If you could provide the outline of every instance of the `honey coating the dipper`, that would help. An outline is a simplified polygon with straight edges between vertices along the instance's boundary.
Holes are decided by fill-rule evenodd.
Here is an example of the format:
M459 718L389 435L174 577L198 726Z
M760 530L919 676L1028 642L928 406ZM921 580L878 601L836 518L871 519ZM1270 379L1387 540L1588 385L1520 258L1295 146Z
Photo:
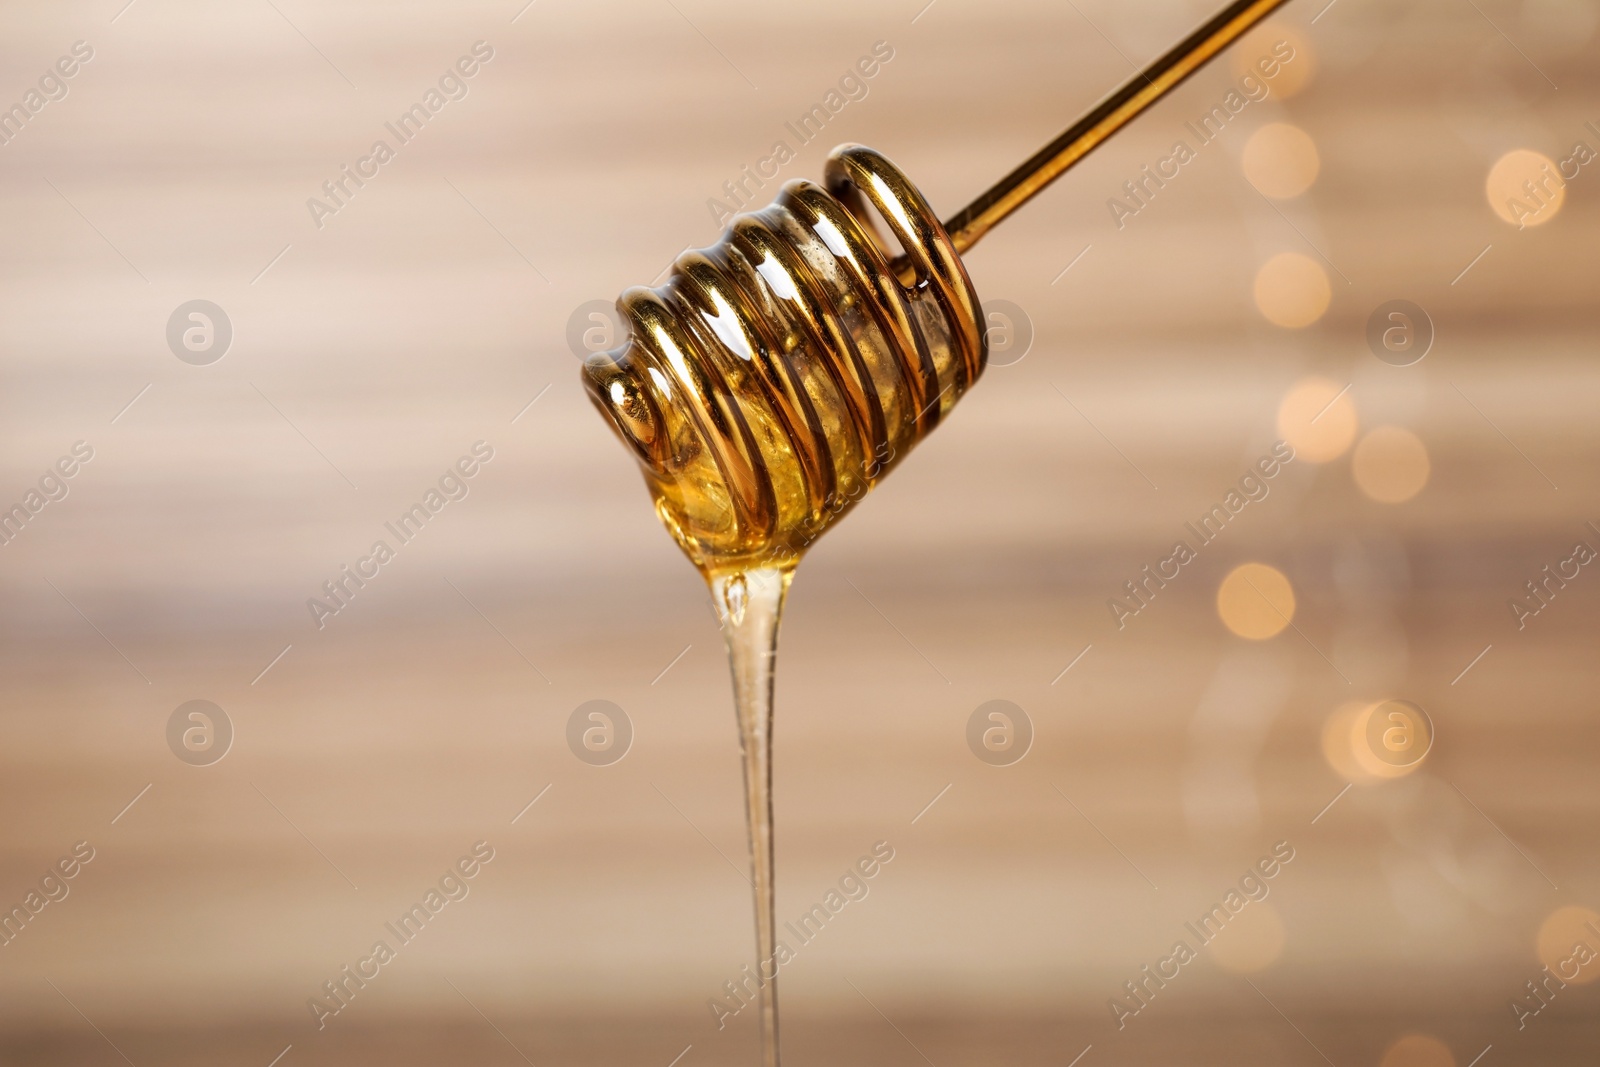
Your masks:
M663 287L630 289L617 301L632 334L621 348L589 357L583 370L587 392L640 462L659 517L689 558L708 578L764 568L792 569L810 544L844 514L938 422L981 374L987 355L977 296L944 229L914 186L884 156L859 146L841 146L828 159L827 187L791 180L771 207L737 217L716 246L683 253ZM901 282L862 202L875 207L905 252L912 278Z

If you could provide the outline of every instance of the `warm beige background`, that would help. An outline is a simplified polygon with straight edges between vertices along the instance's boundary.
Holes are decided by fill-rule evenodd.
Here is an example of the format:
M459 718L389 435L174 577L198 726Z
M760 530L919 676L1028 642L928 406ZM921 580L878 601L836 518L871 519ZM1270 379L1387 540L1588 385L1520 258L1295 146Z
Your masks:
M815 178L832 143L855 139L885 150L947 214L1206 14L1200 2L755 4L703 0L438 4L101 1L0 11L0 100L12 101L79 38L96 56L0 155L3 498L8 504L79 438L96 457L1 555L3 904L10 906L78 839L98 856L0 957L0 1059L12 1064L269 1064L387 1063L586 1064L751 1063L752 1015L719 1035L704 1003L752 955L737 763L720 641L699 580L658 528L629 460L585 403L563 332L575 306L656 277L683 245L716 236L704 203L881 38L897 55L782 176ZM1583 0L1346 0L1294 2L1275 20L1303 40L1316 75L1296 97L1255 105L1121 233L1104 201L1227 90L1226 65L1207 71L987 240L968 260L979 293L1026 307L1039 337L1023 363L992 370L955 416L801 569L783 634L778 755L780 913L797 915L877 839L898 856L784 976L794 1064L1068 1064L1218 1063L1375 1064L1403 1033L1433 1034L1462 1066L1593 1061L1598 987L1572 985L1520 1033L1506 1004L1538 970L1536 931L1558 905L1600 906L1595 688L1600 578L1587 571L1520 634L1505 601L1597 521L1596 169L1585 169L1552 223L1520 233L1491 214L1482 187L1492 162L1517 146L1560 158L1600 115L1594 3ZM1411 428L1434 458L1431 484L1410 504L1377 505L1352 485L1349 460L1295 465L1128 630L1117 634L1103 603L1270 446L1280 397L1308 373L1345 381L1362 422ZM1279 839L1298 850L1268 898L1286 933L1281 955L1248 980L1202 958L1119 1034L1105 1002ZM1346 783L1321 754L1322 724L1342 701L1411 698L1431 711L1440 740L1417 774L1353 791L1311 825ZM304 1002L480 837L498 852L459 902L318 1034ZM471 487L320 633L304 603L479 438L497 450ZM496 54L456 101L319 232L304 203L479 38ZM1302 332L1268 325L1250 299L1260 264L1312 243L1339 264L1329 313ZM1229 635L1211 606L1222 575L1254 558L1295 583L1298 629L1257 645ZM1317 141L1323 170L1311 192L1272 209L1239 175L1245 137L1265 121L1295 122ZM1396 370L1365 350L1367 314L1397 296L1431 311L1439 341L1422 364ZM984 766L964 747L967 716L994 697L1019 702L1037 725L1034 750L1007 770ZM622 704L638 733L625 761L593 769L566 750L566 716L592 697ZM194 697L220 703L238 728L226 760L193 769L166 749L167 716ZM196 296L226 308L236 337L222 362L188 367L165 348L167 315Z

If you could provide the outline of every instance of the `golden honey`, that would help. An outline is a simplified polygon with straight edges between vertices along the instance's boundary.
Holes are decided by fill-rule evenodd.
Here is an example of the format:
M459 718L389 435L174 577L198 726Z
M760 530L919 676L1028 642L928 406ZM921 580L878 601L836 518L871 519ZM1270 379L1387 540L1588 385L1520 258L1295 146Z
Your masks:
M662 288L631 288L617 301L632 333L621 349L591 356L583 368L587 392L637 457L663 523L694 564L709 577L765 568L792 569L808 546L846 512L943 418L984 369L986 349L976 292L942 225L910 181L882 155L860 146L842 146L829 157L826 189L805 181L790 181L772 206L736 218L718 245L682 254ZM913 276L902 283L865 207L874 207L904 251Z

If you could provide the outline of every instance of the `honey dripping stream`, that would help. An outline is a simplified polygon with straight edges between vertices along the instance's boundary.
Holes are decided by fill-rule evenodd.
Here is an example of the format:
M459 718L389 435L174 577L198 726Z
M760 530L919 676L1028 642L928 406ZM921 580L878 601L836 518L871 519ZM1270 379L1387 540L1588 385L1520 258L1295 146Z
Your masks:
M751 882L754 896L757 943L757 973L761 982L759 1005L763 1067L778 1067L778 1002L775 900L775 861L772 775L774 687L778 632L783 604L794 569L767 568L710 579L710 586L723 627L729 656L741 748L751 859Z
M780 615L791 579L803 553L935 427L983 371L987 352L977 295L944 229L916 188L890 161L870 149L849 145L835 149L827 165L827 188L791 180L771 207L735 218L717 246L683 253L663 287L630 289L617 301L631 331L623 347L589 357L583 370L587 393L637 458L661 522L709 583L728 647L743 757L756 919L763 1067L778 1067L772 731L775 654ZM911 280L903 282L866 209L870 203L903 250Z

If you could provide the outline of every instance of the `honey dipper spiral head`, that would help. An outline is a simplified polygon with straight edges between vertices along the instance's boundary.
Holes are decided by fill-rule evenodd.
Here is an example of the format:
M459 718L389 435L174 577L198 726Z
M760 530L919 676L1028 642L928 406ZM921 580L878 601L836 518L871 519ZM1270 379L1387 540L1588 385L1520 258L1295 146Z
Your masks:
M662 523L707 577L761 567L792 568L806 549L935 426L982 372L988 353L978 297L943 226L911 182L887 158L863 146L844 145L829 155L825 189L804 180L788 181L772 206L736 217L715 247L682 253L663 287L626 290L617 303L631 325L631 338L618 349L589 356L583 371L587 393L639 459ZM873 206L906 253L914 278L902 284L865 208Z

